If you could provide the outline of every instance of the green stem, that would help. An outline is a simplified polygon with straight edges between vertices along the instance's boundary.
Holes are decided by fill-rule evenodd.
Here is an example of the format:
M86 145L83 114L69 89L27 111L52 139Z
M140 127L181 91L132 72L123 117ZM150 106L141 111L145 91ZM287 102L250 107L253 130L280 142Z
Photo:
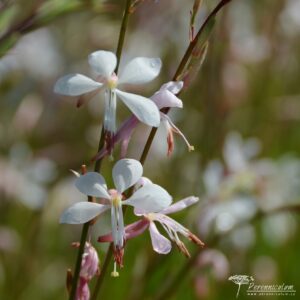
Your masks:
M117 61L117 65L115 71L115 72L117 75L121 59L124 42L127 29L130 11L131 4L131 0L126 0L126 2L122 20L119 36L118 41L117 49L116 53Z
M110 244L105 257L101 270L101 272L99 276L95 285L93 293L91 297L91 300L96 300L104 279L104 274L106 274L106 272L110 263L111 257L112 259L113 249L113 245L111 242Z
M79 277L81 267L82 257L84 251L84 247L87 239L90 223L91 222L88 222L84 224L82 229L80 241L80 245L78 251L75 267L75 269L72 282L72 286L69 298L69 300L74 300L76 295L77 285ZM102 127L98 148L98 152L99 151L103 148L104 144L104 131ZM100 172L102 158L95 163L94 171L96 172ZM92 201L90 197L88 197L88 201Z

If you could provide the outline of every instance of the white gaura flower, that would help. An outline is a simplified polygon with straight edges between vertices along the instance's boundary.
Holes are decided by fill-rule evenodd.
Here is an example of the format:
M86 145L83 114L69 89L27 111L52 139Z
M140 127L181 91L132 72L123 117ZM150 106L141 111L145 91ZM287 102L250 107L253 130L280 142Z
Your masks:
M54 92L62 95L73 96L80 96L92 92L104 91L105 105L104 127L106 131L113 136L116 130L116 116L117 96L125 104L140 121L150 126L158 127L160 123L159 111L152 101L142 96L122 91L116 87L124 85L140 85L151 81L158 76L162 64L160 58L153 58L139 57L135 58L128 63L119 77L114 73L117 63L117 59L114 53L107 51L100 50L90 54L88 58L89 63L92 68L98 75L96 81L81 74L72 74L64 76L57 81L54 88Z
M132 159L122 159L115 164L112 172L114 184L117 189L108 189L103 176L95 172L89 172L77 178L75 184L79 191L86 195L102 199L107 204L102 204L90 202L80 202L75 204L64 211L60 219L60 223L75 224L80 224L85 223L93 219L102 213L110 209L111 213L111 219L112 233L115 250L123 249L125 236L122 206L129 205L139 210L145 211L146 213L157 212L162 210L170 205L172 201L172 197L161 187L155 184L148 184L134 192L132 196L124 200L123 192L138 182L142 176L143 168L139 161Z
M175 95L180 92L183 87L183 81L174 82L176 81L170 81L169 83L163 84L159 90L153 95L150 98L157 106L160 111L161 126L164 126L167 132L167 138L166 138L168 147L167 154L169 157L174 149L174 133L178 134L184 141L189 151L193 151L194 147L190 144L184 134L175 125L167 114L162 111L168 108L183 108L183 104L181 100ZM134 130L138 125L139 123L135 116L131 116L122 124L117 132L113 141L113 145L121 142L121 156L124 157L126 156L128 145ZM109 153L108 148L103 148L94 156L93 160L97 160L102 158Z
M182 108L183 106L182 101L175 95L180 92L183 87L184 82L180 81L177 82L171 81L162 86L152 97L151 95L151 100L156 104L159 109L168 108ZM190 144L184 134L176 126L172 121L168 115L161 111L160 110L161 123L167 130L167 140L168 148L167 155L170 156L174 149L174 140L173 133L177 134L183 139L187 146L189 151L193 151L194 147Z
M192 196L190 196L175 203L157 212L146 212L145 210L135 207L134 211L137 216L141 216L141 219L125 227L125 235L126 239L131 239L143 233L147 229L149 229L153 250L160 254L167 254L171 251L172 247L171 241L161 234L154 223L160 223L172 241L176 244L178 248L185 256L190 257L190 254L184 243L179 239L179 234L183 235L191 241L200 246L203 247L204 243L194 234L178 222L168 216L168 215L182 210L198 202L199 198ZM148 179L143 177L135 186L142 189L152 184ZM98 242L111 242L113 239L113 233L111 234L103 235L98 238Z

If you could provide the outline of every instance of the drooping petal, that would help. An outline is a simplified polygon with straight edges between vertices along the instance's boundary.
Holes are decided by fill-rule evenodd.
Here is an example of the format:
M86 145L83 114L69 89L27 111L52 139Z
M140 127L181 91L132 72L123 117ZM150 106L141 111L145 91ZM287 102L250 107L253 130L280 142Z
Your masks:
M138 95L124 92L117 89L116 88L116 92L119 97L124 103L140 121L150 126L154 127L158 127L160 123L160 116L159 111L157 107L153 102L146 98Z
M154 184L148 184L139 189L128 199L122 202L123 204L127 204L137 208L140 212L141 210L145 213L158 212L169 206L172 202L172 198L167 191L158 185Z
M177 212L182 210L194 204L199 201L199 198L197 197L191 196L186 198L185 198L177 202L166 208L159 213L164 214L169 214Z
M143 168L140 162L136 160L132 159L121 159L114 165L112 173L115 186L119 193L123 192L127 189L135 184L141 177L143 172Z
M107 187L104 179L103 176L96 172L89 172L84 175L80 176L75 182L75 186L77 187L79 191L86 195L101 198L109 199L111 198L107 191Z
M106 77L108 77L112 74L116 67L117 61L116 55L113 53L108 51L100 50L101 51L96 51L90 54L88 58L88 60L90 65L97 73Z
M170 241L165 237L161 234L159 232L156 226L152 221L149 228L153 249L158 253L163 254L168 254L171 250L172 246Z
M183 104L181 100L168 90L164 90L156 92L153 96L150 97L150 98L157 106L160 109L166 107L173 107L182 108L183 106Z
M125 67L119 78L119 84L143 84L151 81L159 75L161 69L162 63L160 58L155 58L137 57L130 61Z
M171 81L167 83L162 85L160 89L160 91L167 90L171 92L171 93L175 95L179 93L183 87L184 83L183 81Z
M55 84L54 88L54 92L58 94L70 96L77 96L93 91L102 87L102 84L91 79L83 75L79 74L71 74L63 77L59 79L58 80Z
M98 215L109 209L109 206L91 202L79 202L70 207L63 212L60 219L60 223L73 224L82 224L87 222L91 220L97 216Z

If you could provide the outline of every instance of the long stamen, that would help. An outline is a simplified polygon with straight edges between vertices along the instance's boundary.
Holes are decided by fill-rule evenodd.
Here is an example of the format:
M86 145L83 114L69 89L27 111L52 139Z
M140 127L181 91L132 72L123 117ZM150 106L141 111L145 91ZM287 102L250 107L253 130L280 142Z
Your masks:
M119 273L117 271L116 262L114 262L114 268L112 272L111 271L111 276L114 277L119 277Z
M194 151L194 146L190 144L185 136L180 130L171 120L168 116L164 114L163 118L167 121L170 128L170 130L171 130L175 133L176 133L181 136L184 141L185 142L187 146L189 151Z

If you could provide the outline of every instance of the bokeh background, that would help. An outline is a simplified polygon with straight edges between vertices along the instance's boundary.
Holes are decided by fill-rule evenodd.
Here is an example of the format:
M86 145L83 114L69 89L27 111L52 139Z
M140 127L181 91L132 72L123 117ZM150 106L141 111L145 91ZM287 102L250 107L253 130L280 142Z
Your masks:
M175 137L175 150L171 157L166 156L167 147L165 130L159 129L145 165L145 175L168 190L176 201L190 195L200 196L199 204L173 216L198 235L207 245L203 250L186 240L192 257L189 261L175 248L168 256L159 256L152 250L148 232L127 243L125 255L125 266L117 279L106 276L99 299L235 299L238 286L228 279L231 275L240 274L253 276L257 284L284 284L294 285L296 296L269 296L268 299L298 298L300 291L299 271L300 267L299 249L300 161L300 0L233 0L218 17L209 41L208 53L199 73L180 96L184 103L184 109L173 109L169 115L196 148L190 154L180 137ZM67 268L73 268L77 252L69 244L79 240L81 226L59 225L58 220L62 211L71 204L85 199L74 187L74 177L70 169L79 170L83 162L92 170L91 158L96 152L100 132L104 100L96 97L80 109L76 108L74 99L61 98L53 93L53 85L58 78L65 74L76 72L92 76L87 61L87 54L99 49L115 51L120 27L124 1L92 1L58 0L38 1L0 1L0 273L0 299L43 300L66 299L65 277ZM171 79L189 42L190 14L194 1L144 0L131 15L120 68L134 56L160 56L163 61L162 73L154 82L136 91L150 97L163 83ZM107 246L96 243L97 236L109 231L109 215L101 218L91 231L91 240L103 261ZM127 156L135 158L140 156L149 128L141 126L135 131ZM217 2L205 0L195 21L195 29L199 28L205 17ZM103 164L102 173L111 185L110 169L114 163L106 159ZM130 113L121 104L118 110L119 125ZM246 286L242 286L239 299L247 299ZM135 219L130 210L126 217L128 223Z

